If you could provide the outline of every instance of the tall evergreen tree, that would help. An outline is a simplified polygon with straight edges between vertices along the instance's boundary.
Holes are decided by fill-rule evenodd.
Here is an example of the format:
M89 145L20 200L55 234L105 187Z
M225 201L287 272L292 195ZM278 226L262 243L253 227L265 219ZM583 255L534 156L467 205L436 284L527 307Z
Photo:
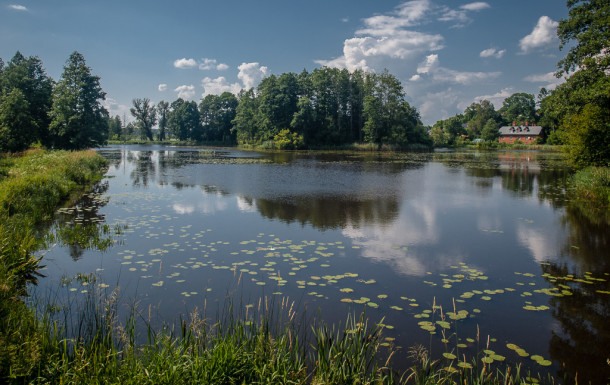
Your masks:
M100 78L91 74L91 69L87 66L83 55L75 51L68 59L61 77L53 91L53 104L50 113L51 122L49 128L49 142L54 148L73 149L80 149L99 146L106 142L107 134L107 128L106 119L109 112L101 105L101 101L105 99L105 94L100 85Z
M48 76L42 66L41 60L37 57L32 57L26 58L18 51L2 71L2 76L0 76L0 94L9 95L14 89L18 89L27 103L28 107L28 112L37 130L28 133L32 142L39 140L44 144L48 144L48 129L50 121L49 113L52 103L53 80Z

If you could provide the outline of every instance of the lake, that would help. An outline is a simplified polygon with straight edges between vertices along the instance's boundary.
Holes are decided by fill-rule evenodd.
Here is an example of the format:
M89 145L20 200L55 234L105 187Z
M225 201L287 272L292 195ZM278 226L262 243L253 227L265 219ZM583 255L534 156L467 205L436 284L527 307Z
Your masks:
M74 205L57 211L57 226L93 223L104 228L113 245L95 248L80 242L55 242L42 252L45 278L40 280L37 293L55 293L56 297L87 295L93 285L76 275L95 274L98 288L118 291L122 302L136 304L153 324L178 322L180 315L205 306L209 315L230 297L242 306L257 306L260 298L290 299L303 313L338 325L350 313L364 312L368 320L385 324L384 336L388 345L400 348L396 363L406 362L409 348L421 343L437 359L447 350L472 355L485 349L479 358L520 363L535 372L574 376L602 383L610 376L607 360L610 343L610 226L571 204L564 191L569 170L560 154L528 151L444 151L420 154L329 153L262 153L225 149L206 149L130 145L105 147L98 151L111 163L104 181Z

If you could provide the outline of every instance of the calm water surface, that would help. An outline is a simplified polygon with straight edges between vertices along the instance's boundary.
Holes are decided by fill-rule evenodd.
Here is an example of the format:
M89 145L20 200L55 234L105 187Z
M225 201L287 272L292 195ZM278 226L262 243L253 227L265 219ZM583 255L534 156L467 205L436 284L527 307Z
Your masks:
M56 290L63 278L67 294L79 296L93 289L86 283L73 278L80 273L96 273L98 287L118 288L122 299L152 312L156 321L173 322L194 308L224 302L227 294L233 292L243 304L256 304L261 297L289 298L311 315L336 323L345 320L347 313L365 310L367 318L390 326L384 333L389 344L402 347L402 351L421 343L438 358L446 349L471 354L487 347L510 362L521 362L533 371L575 375L604 383L610 374L606 362L610 344L609 225L596 222L566 201L564 187L568 171L560 155L534 152L443 152L385 157L368 154L262 154L232 150L204 150L155 146L115 146L99 150L110 161L110 169L96 193L85 197L74 207L60 210L57 221L71 224L91 221L122 229L113 246L103 251L58 243L43 252L46 278L39 283L42 292ZM443 334L451 339L447 346L442 342Z

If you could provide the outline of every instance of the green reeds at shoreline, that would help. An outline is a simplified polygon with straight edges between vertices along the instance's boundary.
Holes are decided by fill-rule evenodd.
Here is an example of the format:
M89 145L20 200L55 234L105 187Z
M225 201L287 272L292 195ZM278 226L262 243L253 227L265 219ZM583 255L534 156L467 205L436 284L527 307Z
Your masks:
M52 218L54 212L61 203L67 201L73 194L81 192L102 178L106 165L106 160L94 151L75 152L32 150L18 155L1 155L0 160L0 380L16 373L29 373L32 367L39 364L45 354L40 350L41 342L48 337L36 326L37 322L31 310L23 301L28 283L36 281L38 275L39 259L32 253L40 247L43 237L39 230L42 223Z
M448 357L433 360L423 346L411 349L412 366L400 372L392 368L395 359L406 359L403 352L385 344L384 324L370 322L364 313L350 313L343 324L330 326L321 321L304 316L287 297L263 297L253 304L246 304L230 295L212 317L208 316L204 301L202 310L195 310L181 318L173 325L154 330L150 321L150 312L132 305L124 322L120 322L117 315L121 304L117 289L108 293L95 288L95 278L88 279L90 291L79 300L65 300L69 306L54 304L39 307L41 311L35 319L37 330L44 331L46 337L40 340L40 359L27 376L5 379L13 383L56 384L333 384L500 384L555 383L552 377L531 376L523 372L518 364L487 363L478 356L471 360Z

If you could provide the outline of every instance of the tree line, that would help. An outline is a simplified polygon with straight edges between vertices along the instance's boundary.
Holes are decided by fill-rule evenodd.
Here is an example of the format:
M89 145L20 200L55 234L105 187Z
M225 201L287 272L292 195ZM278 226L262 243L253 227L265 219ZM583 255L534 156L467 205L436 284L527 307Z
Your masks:
M156 139L172 138L197 142L213 142L285 149L316 146L337 146L357 142L406 147L413 145L430 146L431 142L421 121L418 111L407 102L400 81L386 71L380 74L324 68L311 72L285 73L278 76L272 75L262 80L256 89L243 90L237 96L227 92L220 95L206 95L199 104L179 99L171 103L161 101L155 106L148 98L134 99L131 114L135 119L134 125L121 130L119 117L115 117L110 130L110 138L120 139L124 136L138 136L143 139L154 140L153 127L158 124Z
M101 103L105 97L100 85L100 78L91 74L83 56L77 52L72 53L66 62L61 78L56 82L47 75L38 57L25 57L18 51L7 64L0 58L0 152L14 152L23 151L36 142L48 148L69 149L79 149L99 146L106 142L108 125L108 113Z

